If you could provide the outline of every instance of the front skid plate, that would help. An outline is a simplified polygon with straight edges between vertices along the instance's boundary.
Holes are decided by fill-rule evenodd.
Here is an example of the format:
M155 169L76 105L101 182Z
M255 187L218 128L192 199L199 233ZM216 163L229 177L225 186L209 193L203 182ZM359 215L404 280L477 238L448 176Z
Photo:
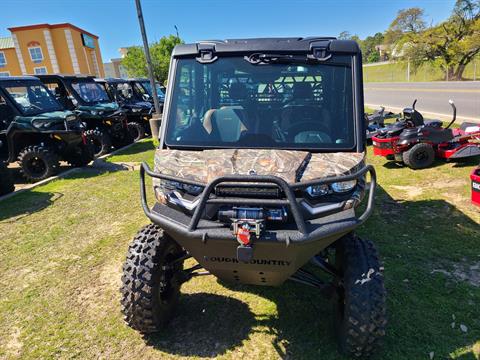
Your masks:
M246 284L276 286L280 285L285 281L314 256L347 233L342 233L310 242L285 244L274 240L257 240L253 245L253 258L247 263L238 261L236 253L239 244L235 241L230 239L208 239L205 243L197 239L185 238L174 238L184 248L208 271L220 279L230 282Z

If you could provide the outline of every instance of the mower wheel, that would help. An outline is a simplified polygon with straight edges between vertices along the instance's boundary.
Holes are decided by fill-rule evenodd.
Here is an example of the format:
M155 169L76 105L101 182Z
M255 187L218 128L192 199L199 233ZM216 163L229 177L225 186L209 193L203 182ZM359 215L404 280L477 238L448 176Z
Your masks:
M129 123L128 124L128 129L132 138L134 142L138 141L145 137L145 129L143 125L139 123L135 122L131 122Z
M432 165L435 159L435 153L433 148L430 144L424 143L418 143L411 148L407 151L402 154L402 158L404 163L409 167L413 169L419 169L426 168Z
M87 138L87 141L93 143L94 149L94 157L96 158L106 154L109 152L112 146L112 142L110 136L105 132L96 129L94 130L88 130L84 133Z
M183 261L171 261L181 257L185 251L159 227L151 223L139 231L129 247L126 260L123 267L122 285L121 289L122 297L121 304L125 320L130 327L142 333L150 333L158 331L165 326L173 315L180 293L180 282L176 281L175 274L183 269Z
M52 176L59 170L59 157L54 151L44 146L28 146L19 153L18 161L21 169L20 170L25 179L30 182L34 182L42 180Z
M336 257L337 268L343 276L337 290L335 298L336 316L336 331L341 352L353 357L368 357L375 351L385 334L386 318L386 294L384 286L383 269L379 260L377 250L371 241L360 239L352 233L339 240Z
M10 193L14 191L14 184L12 176L10 171L7 167L6 165L1 162L0 163L0 196Z

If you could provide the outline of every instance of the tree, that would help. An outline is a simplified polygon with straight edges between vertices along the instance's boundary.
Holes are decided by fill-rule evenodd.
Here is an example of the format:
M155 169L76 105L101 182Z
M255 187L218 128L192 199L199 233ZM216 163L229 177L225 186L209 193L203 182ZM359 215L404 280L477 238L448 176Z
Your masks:
M397 17L392 23L387 31L386 37L398 50L401 58L410 60L415 68L425 61L441 66L447 70L448 78L452 80L461 80L466 66L480 51L480 0L457 0L451 15L449 19L435 26L426 27L422 9L414 8L400 11Z
M154 42L149 46L151 55L154 75L155 79L162 84L167 80L171 54L175 46L184 42L178 37L173 35L169 35L161 38L158 42ZM139 46L133 46L128 48L128 51L126 55L122 60L122 64L125 68L129 76L136 77L148 77L148 72L143 47Z

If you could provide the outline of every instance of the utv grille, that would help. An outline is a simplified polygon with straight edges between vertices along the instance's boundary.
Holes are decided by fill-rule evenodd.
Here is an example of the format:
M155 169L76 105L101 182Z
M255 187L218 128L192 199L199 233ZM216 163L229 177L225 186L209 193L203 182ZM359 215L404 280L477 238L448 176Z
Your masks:
M274 186L270 187L266 187L264 186L260 187L242 186L232 186L225 185L221 186L217 186L215 190L215 195L223 197L242 197L265 198L281 198L282 192L279 188Z

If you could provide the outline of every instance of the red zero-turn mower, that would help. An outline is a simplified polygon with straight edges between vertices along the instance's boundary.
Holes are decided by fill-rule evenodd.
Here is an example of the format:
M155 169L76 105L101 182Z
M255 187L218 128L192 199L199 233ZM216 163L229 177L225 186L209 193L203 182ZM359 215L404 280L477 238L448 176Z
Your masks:
M474 205L480 206L480 166L477 167L477 168L473 170L470 176L472 184L472 193L471 198Z
M449 102L453 110L453 119L444 129L440 122L436 121L427 123L424 125L404 129L400 134L389 135L389 132L382 133L373 138L374 154L387 157L389 159L404 163L412 169L420 169L430 167L435 159L435 157L443 159L457 159L470 157L480 155L480 124L463 122L458 129L450 129L451 125L456 121L456 107L451 99Z

